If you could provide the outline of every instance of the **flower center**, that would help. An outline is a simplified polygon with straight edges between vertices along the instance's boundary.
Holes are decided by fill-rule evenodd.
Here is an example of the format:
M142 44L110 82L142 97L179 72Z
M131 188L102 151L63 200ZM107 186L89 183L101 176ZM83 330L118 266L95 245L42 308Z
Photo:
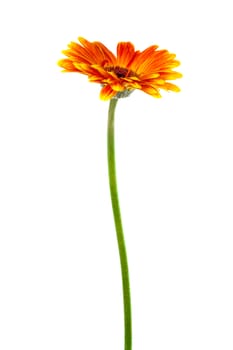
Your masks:
M117 66L115 67L114 68L114 72L117 76L118 78L122 78L126 77L128 73L128 69Z
M110 72L114 72L118 78L122 78L129 77L133 76L133 72L132 72L126 68L125 68L118 66L108 66L110 67L105 67L105 70Z

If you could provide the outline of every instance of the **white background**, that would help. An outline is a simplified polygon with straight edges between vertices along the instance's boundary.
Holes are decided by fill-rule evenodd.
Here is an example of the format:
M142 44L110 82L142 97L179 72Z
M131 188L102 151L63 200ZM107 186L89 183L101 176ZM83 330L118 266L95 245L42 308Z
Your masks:
M136 90L129 98L119 101L116 114L116 145L119 188L131 276L133 315L133 350L214 350L233 350L233 176L232 37L232 22L231 1L191 1L174 0L133 2L127 1L38 1L2 1L0 11L0 208L0 350L94 350L123 350L123 318L120 269L108 187L106 151L106 134L108 103L99 100L100 86L88 83L86 77L78 74L61 74L56 62L63 57L60 51L79 36L100 41L114 51L118 41L132 41L140 51L154 43L175 53L182 64L178 69L185 76L176 83L183 89L180 94L162 92L163 98L159 100Z

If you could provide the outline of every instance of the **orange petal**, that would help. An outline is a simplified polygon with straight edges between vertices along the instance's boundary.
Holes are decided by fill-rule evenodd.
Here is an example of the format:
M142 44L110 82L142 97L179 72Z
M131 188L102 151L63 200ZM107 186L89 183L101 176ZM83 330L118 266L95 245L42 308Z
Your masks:
M91 64L93 64L93 56L90 56L86 50L79 45L79 49L72 47L70 43L69 45L67 46L71 48L67 50L63 50L62 53L69 57L70 59L74 61L86 63Z
M80 73L81 72L85 74L87 74L91 73L92 69L91 71L91 67L90 65L85 63L73 62L73 64L77 69L77 71L78 69Z
M125 88L130 89L140 89L141 91L141 84L137 82L131 81L130 81L125 84Z
M109 50L108 49L107 47L100 42L96 42L93 44L95 44L98 49L99 49L102 54L103 60L107 62L104 63L110 65L115 65L116 63L116 58L114 54Z
M163 89L169 91L179 92L180 90L181 89L177 86L173 84L169 83L166 83L160 87Z
M64 71L77 72L81 72L73 65L72 61L71 61L68 59L62 59L57 62L58 66L62 67L63 69L64 67Z
M108 100L115 96L116 95L116 91L115 91L108 85L106 85L101 89L100 94L100 99L104 100Z
M155 73L145 74L142 73L140 76L140 80L144 80L155 79L161 76L160 75L159 73Z
M115 64L116 60L116 59L112 52L105 47L102 43L98 42L90 42L82 37L78 37L79 41L83 46L84 47L79 47L78 50L83 56L88 58L90 63L94 64L98 64L102 65L107 64L111 65Z
M87 40L84 38L80 36L81 37L78 37L79 42L85 47L87 47L91 46L91 43Z
M182 76L182 74L178 72L172 71L168 72L170 73L162 72L160 73L160 77L165 80L173 80L179 78L183 77Z
M157 45L153 45L142 51L143 52L138 51L136 56L133 62L132 63L131 67L133 71L137 71L139 67L143 64L145 60L153 54L158 47Z
M111 83L111 88L115 91L119 92L125 90L125 87L120 83L116 81L115 81Z
M134 46L132 43L128 42L119 42L117 46L117 65L119 65L121 67L127 67L130 62L134 58L135 54L135 51Z
M159 98L161 98L162 97L159 92L158 89L155 88L155 87L147 85L148 86L142 86L142 90L147 93L154 97Z

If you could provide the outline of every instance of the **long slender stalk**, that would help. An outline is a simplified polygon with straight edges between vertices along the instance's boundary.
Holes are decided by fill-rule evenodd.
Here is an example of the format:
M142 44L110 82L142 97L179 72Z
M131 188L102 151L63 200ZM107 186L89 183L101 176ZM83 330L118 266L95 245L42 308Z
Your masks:
M120 259L122 278L123 295L124 309L124 316L125 338L125 350L132 350L132 332L131 309L130 286L129 279L129 275L127 257L126 249L122 225L122 223L119 202L118 196L117 183L115 161L114 133L114 119L115 109L118 99L111 99L110 102L108 116L108 158L109 180L110 189L113 212L115 224Z

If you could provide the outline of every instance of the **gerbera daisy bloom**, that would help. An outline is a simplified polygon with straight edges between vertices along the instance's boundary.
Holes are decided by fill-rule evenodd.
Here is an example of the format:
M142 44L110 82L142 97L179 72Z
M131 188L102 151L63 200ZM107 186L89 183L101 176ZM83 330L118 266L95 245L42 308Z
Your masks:
M158 45L152 45L143 51L135 50L134 45L130 42L120 42L117 46L117 54L115 55L100 42L90 42L79 36L79 43L72 42L68 45L68 49L61 52L68 58L59 60L58 65L64 69L63 72L78 72L87 75L90 82L100 83L102 87L100 94L101 100L107 100L114 98L126 97L135 89L141 90L155 97L161 97L160 93L160 89L177 92L180 91L179 87L167 81L181 78L181 74L172 69L180 65L180 62L175 59L176 55L171 53L166 50L157 50Z

